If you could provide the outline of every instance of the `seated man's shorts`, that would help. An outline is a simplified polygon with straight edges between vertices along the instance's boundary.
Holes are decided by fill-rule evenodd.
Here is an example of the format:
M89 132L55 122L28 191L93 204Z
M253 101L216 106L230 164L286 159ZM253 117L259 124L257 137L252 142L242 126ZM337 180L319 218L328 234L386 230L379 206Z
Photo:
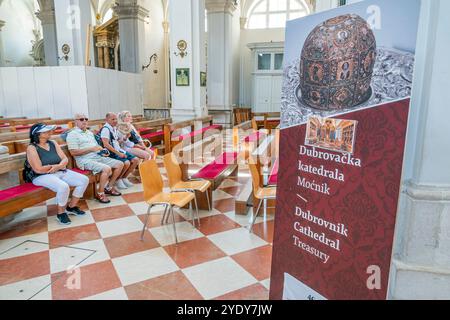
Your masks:
M115 154L113 153L111 153L110 157L115 160L122 161L120 162L125 162L130 161L130 162L135 158L137 157L127 152L124 154L126 154L126 158L121 158Z
M121 161L116 160L109 157L105 157L98 155L94 155L96 156L90 156L89 159L83 159L82 163L77 163L80 168L84 170L88 170L91 171L95 174L102 172L105 168L109 168L113 169L118 167L121 165Z

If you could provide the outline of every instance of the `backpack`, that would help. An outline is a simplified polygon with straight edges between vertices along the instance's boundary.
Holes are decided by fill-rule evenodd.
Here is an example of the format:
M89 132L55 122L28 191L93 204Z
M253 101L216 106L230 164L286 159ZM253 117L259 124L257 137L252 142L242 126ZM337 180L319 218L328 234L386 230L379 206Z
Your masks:
M28 183L32 183L33 179L37 176L36 175L28 161L29 160L25 160L24 165L24 169L22 172L22 177L24 182Z
M67 142L67 140L68 134L74 129L70 129L66 131L61 134L60 135L61 139L66 142Z
M100 130L96 135L95 133L95 138L98 144L102 147L104 147L103 142L101 136L102 131L106 128L110 133L110 143L111 143L115 140L113 134L109 128L105 126L100 129Z

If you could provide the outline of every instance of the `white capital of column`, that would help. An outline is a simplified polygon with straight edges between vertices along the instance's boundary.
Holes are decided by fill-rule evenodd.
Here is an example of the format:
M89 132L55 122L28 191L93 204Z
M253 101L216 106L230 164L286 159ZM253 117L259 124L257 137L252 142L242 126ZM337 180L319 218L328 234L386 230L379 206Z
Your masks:
M51 24L55 24L55 13L54 9L49 9L51 10L41 10L35 13L36 17L40 20L42 25Z
M236 1L232 0L206 0L205 2L205 6L208 12L208 14L210 13L214 13L223 12L231 14L237 9L237 5Z
M117 4L117 5L113 7L114 12L118 15L119 19L119 20L128 19L137 19L145 22L145 18L149 15L149 10L139 5L134 4L128 5Z

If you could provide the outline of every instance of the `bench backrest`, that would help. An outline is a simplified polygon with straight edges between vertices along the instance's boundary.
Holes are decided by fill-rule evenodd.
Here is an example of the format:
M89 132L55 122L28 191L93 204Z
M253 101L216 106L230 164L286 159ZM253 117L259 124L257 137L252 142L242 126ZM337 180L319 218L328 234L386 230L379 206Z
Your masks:
M172 121L171 117L167 119L163 119L146 121L134 122L133 123L136 129L147 128L153 128L158 129L156 128L161 128L165 125L170 124Z

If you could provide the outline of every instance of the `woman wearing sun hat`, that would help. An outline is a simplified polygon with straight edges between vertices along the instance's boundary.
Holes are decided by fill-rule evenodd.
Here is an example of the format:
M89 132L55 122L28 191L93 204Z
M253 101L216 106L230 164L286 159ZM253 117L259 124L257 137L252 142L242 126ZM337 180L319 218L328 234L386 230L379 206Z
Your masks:
M30 130L30 144L27 149L27 161L31 170L31 174L29 178L34 185L44 187L49 189L56 193L58 209L57 218L60 224L69 225L71 221L67 214L81 216L86 214L77 205L80 199L83 195L89 183L89 179L86 176L67 169L68 159L59 145L54 141L50 140L52 134L56 127L39 123L32 126ZM70 187L75 187L69 205L68 202L70 191Z

